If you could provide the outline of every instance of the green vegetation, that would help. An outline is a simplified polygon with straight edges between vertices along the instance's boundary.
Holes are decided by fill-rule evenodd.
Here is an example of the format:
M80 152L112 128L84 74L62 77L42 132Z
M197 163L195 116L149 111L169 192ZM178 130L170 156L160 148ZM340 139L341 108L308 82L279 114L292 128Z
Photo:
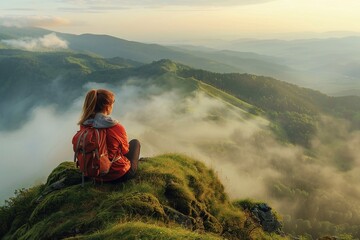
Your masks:
M67 239L77 239L100 240L104 239L113 240L123 239L130 240L144 239L155 240L180 240L184 239L193 240L219 240L223 238L212 234L206 234L193 232L184 229L177 226L170 227L160 226L159 225L140 222L128 222L126 223L120 223L108 228L108 229L85 236L73 237Z
M119 58L107 60L96 56L70 52L30 52L12 49L0 49L0 63L1 81L0 95L7 100L0 103L0 108L2 113L7 116L7 121L3 118L0 119L1 130L12 130L21 126L26 120L34 106L43 106L47 104L57 104L58 110L67 110L69 106L81 93L84 83L88 81L90 75L94 72L108 71L107 76L111 75L111 71L117 70L128 69L133 64L138 65L133 61L129 61ZM7 107L10 105L14 106L11 108Z
M353 127L359 129L360 125L360 112L359 97L330 97L317 91L303 88L268 77L258 76L247 74L225 74L215 73L183 67L176 73L180 76L187 78L193 78L213 86L233 96L257 107L264 111L274 124L273 129L277 134L281 140L304 146L309 147L312 138L316 132L319 114L326 114L350 120Z
M249 113L257 115L263 112L258 108L239 99L231 95L212 86L197 80L195 81L197 81L199 85L199 89L208 94L209 96L220 99L226 104L230 104L240 109L244 110L245 113Z
M39 28L27 27L29 28L10 27L0 26L0 39L14 39L26 37L39 37L48 34L50 34L52 31L47 30Z
M70 34L56 33L58 37L68 42L71 50L81 52L92 53L105 58L121 57L127 59L131 59L143 63L149 63L163 59L168 59L197 68L215 72L227 73L236 72L248 72L260 75L273 76L282 79L287 79L287 76L294 75L294 70L284 65L276 64L273 57L244 52L220 51L203 51L196 49L190 51L183 48L163 46L156 44L146 44L138 42L130 41L106 35L83 34L79 35ZM53 32L48 30L37 28L20 28L0 26L0 39L17 39L23 37L29 37L38 38Z
M137 177L127 182L100 184L86 183L83 189L80 184L80 174L72 162L65 162L59 165L49 176L46 184L18 192L16 197L10 199L5 206L0 208L0 236L4 239L57 239L61 238L80 239L117 239L183 239L184 235L188 239L220 239L224 237L228 239L285 239L279 235L266 233L249 215L240 208L230 203L222 185L213 171L208 169L201 163L185 156L173 154L169 154L145 159L141 163ZM55 183L64 178L66 187L59 190L52 189Z
M26 67L26 66L30 65L33 67L42 68L48 75L55 74L62 74L69 73L73 71L78 71L88 73L95 71L99 71L107 69L119 69L123 67L128 67L129 65L124 60L124 66L120 65L121 61L112 59L109 61L103 58L93 55L84 54L67 51L59 52L30 52L21 50L11 49L1 49L0 54L0 59L4 64L8 62L19 62L18 65ZM33 70L37 70L36 68Z

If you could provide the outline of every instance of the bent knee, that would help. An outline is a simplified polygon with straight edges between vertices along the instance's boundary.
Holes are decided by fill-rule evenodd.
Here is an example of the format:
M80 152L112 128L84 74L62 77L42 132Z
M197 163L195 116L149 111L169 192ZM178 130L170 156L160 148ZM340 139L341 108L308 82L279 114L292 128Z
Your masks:
M140 146L140 141L137 139L132 139L129 143L129 145L135 145Z

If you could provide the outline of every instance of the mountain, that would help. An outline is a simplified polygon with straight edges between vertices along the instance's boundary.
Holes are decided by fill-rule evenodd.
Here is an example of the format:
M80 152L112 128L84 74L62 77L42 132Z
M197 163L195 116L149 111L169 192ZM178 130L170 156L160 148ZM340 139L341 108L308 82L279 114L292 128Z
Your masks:
M27 119L29 113L35 106L43 106L50 103L56 103L63 102L57 107L61 110L67 107L79 93L78 90L82 87L84 77L93 71L97 71L126 68L130 66L137 66L140 64L133 61L117 58L106 60L102 58L79 53L64 52L42 53L38 53L16 50L0 49L0 67L2 82L0 93L8 101L0 103L0 108L3 114L7 116L7 119L1 118L0 123L1 125L0 130L8 129L9 130L17 128ZM64 93L68 94L66 98L63 97ZM7 107L11 104L12 108Z
M37 28L26 28L10 27L0 26L0 39L2 40L6 40L22 38L31 37L35 38L43 36L52 32L50 31L45 29Z
M142 139L144 150L153 154L155 149L164 152L182 152L196 155L218 171L232 196L254 196L275 207L284 218L284 231L298 237L308 234L315 238L325 235L343 236L347 234L359 237L360 210L359 205L357 144L360 138L358 128L359 114L358 97L331 97L317 91L304 88L268 77L235 73L229 74L217 73L196 69L167 59L145 64L123 58L106 59L98 56L70 51L31 52L13 49L1 49L0 53L1 85L0 92L4 99L0 104L0 112L5 113L0 120L0 142L4 147L0 153L6 170L1 175L3 184L11 182L10 177L20 177L30 182L35 178L25 178L26 173L44 169L35 163L39 157L47 156L40 164L44 165L51 161L64 161L72 156L63 157L57 147L63 143L65 151L70 152L69 139L75 130L76 118L80 111L84 94L91 88L108 88L117 93L116 115L129 126L133 135L138 136ZM158 231L163 231L156 227L133 222L129 225L120 225L119 229L129 229L138 225ZM34 213L36 203L23 213L40 218L44 212ZM47 186L43 186L30 193L31 199ZM64 206L52 217L63 216ZM42 221L38 224L29 234L36 234L36 229L41 228ZM17 234L21 233L34 225L26 225ZM22 220L14 219L13 224L23 224ZM162 197L152 191L162 204ZM63 227L73 225L69 219ZM14 147L8 147L7 142L14 142ZM32 136L28 142L23 141L28 135ZM18 206L24 205L20 196ZM59 131L48 129L49 124ZM42 129L49 132L50 136L42 133ZM112 234L111 230L100 234ZM10 235L16 233L12 228ZM65 139L58 139L59 134ZM48 145L52 140L55 145ZM32 203L25 198L25 202Z
M358 69L360 52L359 51L360 40L359 36L339 37L330 36L325 37L291 40L267 39L241 39L228 41L222 40L208 40L200 41L201 46L177 45L181 48L196 52L214 52L229 51L244 55L248 52L252 55L257 55L262 57L258 60L264 60L279 66L273 66L274 72L259 72L251 67L250 65L248 69L245 61L241 66L245 69L247 73L269 76L302 86L318 90L333 96L359 95L359 83L358 79L359 75ZM266 70L266 66L272 65L257 65L255 60L252 67L256 67L259 71Z
M36 99L47 99L46 103L58 103L65 92L67 96L58 109L66 109L71 102L78 96L84 81L101 82L121 82L131 77L152 78L147 84L154 84L154 80L165 74L170 74L176 78L184 78L188 83L193 81L208 84L250 104L264 111L277 125L273 127L281 137L293 143L307 146L316 130L316 116L320 113L328 114L350 120L355 128L360 128L359 112L358 97L331 97L316 91L299 87L276 79L248 74L228 74L214 73L202 70L196 70L185 65L177 64L169 60L163 60L146 65L132 61L118 58L114 59L105 59L98 57L84 54L68 52L35 53L18 50L12 50L2 49L0 53L0 68L2 72L3 85L0 94L7 98L7 102L0 103L0 109L11 119L17 119L20 112L27 116L33 107L44 103L38 103ZM20 121L3 121L0 125L4 129L13 129L19 127ZM14 109L7 108L9 103L13 105ZM164 86L168 85L170 80L162 80L166 82ZM31 84L27 83L31 78ZM23 117L24 122L27 117Z
M349 94L359 95L360 84L358 80L359 76L359 53L360 37L352 37L296 40L288 41L275 39L271 40L242 39L235 41L225 41L218 45L214 49L188 45L170 46L164 46L157 44L146 44L122 39L106 35L85 34L79 35L56 32L56 36L67 41L69 49L97 55L107 58L119 57L133 60L137 62L148 63L162 59L169 59L192 67L220 73L246 73L272 77L304 87L318 90L332 96L342 96ZM5 44L4 40L25 40L38 39L54 32L38 28L22 28L0 27L0 48L7 48L9 44Z
M91 52L97 54L106 58L119 56L141 62L148 63L162 59L168 59L194 67L217 72L248 72L256 74L288 78L295 75L290 68L279 64L275 64L269 59L258 55L257 58L247 57L250 54L234 53L229 53L218 51L210 53L206 53L197 51L189 51L181 48L167 47L156 44L145 44L137 42L128 41L110 36L102 35L85 34L77 36L58 34L70 43L69 47L74 50L79 51Z
M279 79L285 80L299 85L306 84L306 81L300 78L301 72L294 69L285 64L284 63L282 58L258 54L251 52L223 50L205 49L200 47L188 46L171 47L176 50L180 50L189 54L195 55L201 57L226 64L233 67L237 71L227 72L228 73L248 73L265 76L270 76ZM184 61L180 62L192 66L192 65ZM214 71L210 69L203 68L201 69L212 71Z
M334 95L339 94L343 91L347 91L355 88L359 89L359 76L360 42L360 37L355 36L351 37L346 37L318 39L307 39L286 41L273 39L273 40L242 39L221 45L223 49L227 49L235 51L248 51L280 58L283 64L302 73L299 77L303 79L306 87L314 88Z
M185 239L285 239L281 235L281 225L276 218L272 210L261 212L260 206L267 206L263 203L257 203L247 200L231 202L224 190L215 173L200 162L181 155L169 154L150 158L142 159L137 176L129 181L115 184L95 184L89 180L82 189L81 185L81 175L73 162L65 162L59 165L49 176L46 183L18 192L17 196L9 200L6 205L0 208L0 238L5 239ZM267 222L261 217L260 212L272 218L272 223ZM257 209L260 218L256 219L255 208Z
M270 119L278 123L285 132L286 137L290 142L307 146L316 130L316 119L318 115L322 113L346 119L350 121L357 130L360 126L360 118L359 120L360 107L357 103L360 99L359 97L352 96L340 97L331 97L314 90L308 89L267 77L257 76L249 74L225 74L213 73L202 70L198 70L185 68L177 73L183 77L187 78L191 77L199 80L216 87L265 111Z
M149 63L163 59L170 59L174 61L194 67L216 72L244 72L275 77L299 83L301 80L296 77L296 72L292 69L284 65L277 59L271 57L247 53L224 51L216 51L206 52L195 49L191 50L177 47L169 47L156 44L146 44L138 42L130 41L106 35L84 34L80 35L56 33L57 36L67 41L71 50L95 54L107 58L119 57L145 63ZM18 39L25 37L38 38L53 32L37 28L12 28L0 27L0 40Z

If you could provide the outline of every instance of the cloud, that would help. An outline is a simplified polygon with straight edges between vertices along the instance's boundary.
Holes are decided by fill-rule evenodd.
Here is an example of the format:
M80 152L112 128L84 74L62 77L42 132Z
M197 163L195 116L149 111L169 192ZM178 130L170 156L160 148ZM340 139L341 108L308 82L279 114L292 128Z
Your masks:
M276 179L285 175L274 168L274 161L284 161L284 165L288 167L302 157L303 153L302 149L294 146L284 146L276 141L268 129L268 121L260 117L250 117L241 110L227 105L221 101L208 96L201 92L196 92L190 95L182 93L181 90L163 92L160 87L155 85L145 88L140 87L135 84L126 84L115 90L117 97L117 101L120 105L115 105L113 115L121 121L127 129L129 137L141 139L142 144L142 156L150 156L170 152L178 152L192 156L205 162L217 172L224 183L232 198L244 198L249 197L268 200L267 183L269 179ZM115 88L109 85L88 84L85 88Z
M1 205L5 199L12 195L15 189L30 187L35 184L44 182L51 169L55 168L59 162L66 160L71 161L71 152L66 150L70 148L71 135L76 129L76 125L72 123L77 122L77 115L70 111L59 116L56 115L55 110L53 106L37 107L33 111L31 120L18 131L8 132L1 132L0 137L0 143L3 147L0 153L0 160L3 167L0 176L0 193ZM59 126L66 129L66 131L59 130Z
M68 48L68 42L58 37L55 33L51 33L39 38L27 38L29 37L24 38L7 40L1 40L1 42L11 47L16 48L24 49L30 51L45 51L49 50L66 49Z
M229 6L250 5L266 3L266 2L277 1L275 0L225 0L221 1L215 0L175 0L171 1L165 0L141 0L137 1L125 0L60 0L61 2L65 2L73 4L84 5L89 5L87 4L96 5L108 5L130 7L150 7L173 6Z
M71 22L70 21L66 19L58 17L44 16L10 16L6 17L0 17L0 26L13 27L54 27L63 25L67 25Z

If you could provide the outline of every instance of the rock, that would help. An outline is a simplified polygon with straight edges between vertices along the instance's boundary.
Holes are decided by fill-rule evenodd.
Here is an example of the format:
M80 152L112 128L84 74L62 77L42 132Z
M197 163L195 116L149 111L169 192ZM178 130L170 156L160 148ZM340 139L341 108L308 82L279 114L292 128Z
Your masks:
M272 232L281 233L282 231L282 225L277 219L275 215L272 211L271 207L264 203L258 203L260 204L255 204L250 210L254 219L261 225L264 231L268 232Z

